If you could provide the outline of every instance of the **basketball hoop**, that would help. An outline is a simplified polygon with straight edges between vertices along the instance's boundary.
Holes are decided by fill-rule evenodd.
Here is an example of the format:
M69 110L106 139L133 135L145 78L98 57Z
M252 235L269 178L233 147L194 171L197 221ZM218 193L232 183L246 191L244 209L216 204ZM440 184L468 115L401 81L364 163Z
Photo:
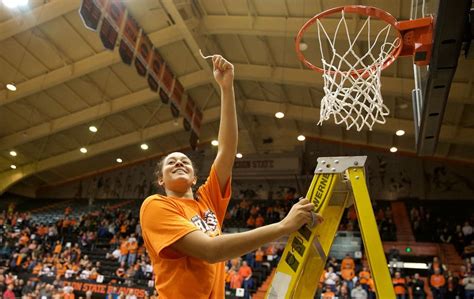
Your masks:
M365 126L371 130L375 123L385 123L385 117L389 114L389 110L383 102L381 90L381 72L390 65L400 56L414 56L416 65L428 65L431 54L432 34L432 18L425 18L399 22L388 13L378 8L365 6L350 5L330 9L315 16L306 22L299 31L295 43L295 48L299 59L310 69L322 73L324 84L324 96L321 103L319 126L333 115L336 124L344 123L348 131L354 125L360 132ZM321 58L321 67L314 65L306 59L299 46L304 34L314 24L316 24ZM361 21L362 27L349 26L346 18L346 14L355 14L367 18ZM361 43L363 36L367 39L363 45L367 47L362 54L355 50ZM325 27L334 27L334 35L330 36ZM341 19L329 18L339 14ZM341 41L341 33L348 41ZM356 23L355 19L351 18L351 22ZM376 32L371 35L371 30Z

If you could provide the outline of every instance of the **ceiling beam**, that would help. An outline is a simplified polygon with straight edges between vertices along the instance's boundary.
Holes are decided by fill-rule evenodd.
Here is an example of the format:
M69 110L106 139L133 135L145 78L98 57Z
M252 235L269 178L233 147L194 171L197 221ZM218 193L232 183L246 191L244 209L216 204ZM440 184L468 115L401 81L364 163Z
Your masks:
M233 35L237 34L255 36L289 37L294 38L303 25L310 18L288 17L248 16L207 15L201 19L201 24L205 29L200 33L207 34L229 34ZM322 23L329 37L333 38L336 33L336 29L340 20L337 18L326 18ZM380 31L377 29L382 29L387 23L377 20L371 20L371 41L375 40ZM317 39L317 25L313 25L309 27L304 36L305 39ZM337 39L343 39L347 40L347 33L342 23L338 30ZM349 29L352 30L356 28L356 20L349 16L346 20ZM360 41L368 41L368 34L361 34L358 39ZM325 37L322 32L320 36Z
M59 17L79 8L81 1L79 0L52 0L54 1L49 1L27 12L10 19L0 24L0 42L10 37Z
M22 98L57 85L82 76L120 62L121 60L118 50L112 51L105 51L81 60L36 77L21 83L17 84L17 91L13 92L5 89L0 92L0 106L6 105ZM175 25L151 33L149 36L155 47L160 47L177 41L182 39L182 35Z
M15 170L11 170L0 173L0 194L2 194L8 187L25 178L35 173L47 170L66 164L73 162L78 161L121 148L144 141L175 133L182 131L182 127L174 125L176 121L172 120L167 122L156 125L146 128L141 131L136 131L96 143L89 145L87 154L82 154L77 150L70 151L29 164L19 167ZM214 107L203 111L203 125L218 120L220 116L220 107ZM182 117L177 120L182 123Z
M474 145L474 138L468 138L468 136L474 136L474 129L468 128L460 128L450 125L443 125L441 130L440 141L451 143L459 144ZM295 105L286 103L284 104L285 112L285 117L296 120L306 122L312 122L316 124L319 121L320 109L306 106ZM245 108L244 113L266 116L274 118L274 112L282 109L282 104L279 102L273 102L251 99L247 99L245 102ZM391 118L387 118L385 124L377 124L374 126L374 130L392 135L399 129L403 129L406 133L407 136L414 136L414 127L412 121ZM334 121L330 120L322 125L334 125Z
M324 83L321 75L311 70L303 70L295 68L281 67L273 67L262 65L239 64L235 63L235 75L238 80L258 81L279 84L288 84L298 86L303 86L322 89ZM414 87L414 80L410 78L406 78L386 77L382 76L382 91L384 95L388 96L407 97L411 97L411 92ZM449 102L453 103L468 104L474 104L471 97L469 96L470 90L470 83L455 83L452 84ZM186 75L185 78L188 88L196 87L210 82L210 78L201 71Z

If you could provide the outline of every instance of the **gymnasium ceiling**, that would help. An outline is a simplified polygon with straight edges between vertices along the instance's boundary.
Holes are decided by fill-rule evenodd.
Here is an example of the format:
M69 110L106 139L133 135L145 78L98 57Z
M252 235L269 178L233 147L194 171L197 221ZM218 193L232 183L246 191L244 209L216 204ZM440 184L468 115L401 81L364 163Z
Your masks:
M35 190L38 186L51 185L116 166L118 156L128 163L169 151L189 147L189 133L174 122L168 106L162 104L157 94L149 90L146 80L136 74L135 68L122 63L118 53L105 50L97 33L86 29L78 13L80 0L30 0L28 8L10 9L0 4L0 194L9 183L17 182L15 189ZM297 60L294 50L294 37L304 21L322 10L345 4L362 4L378 6L400 19L409 19L411 1L267 0L126 0L126 5L189 93L205 113L199 142L206 144L217 136L220 100L212 76L210 65L198 57L199 47L207 54L219 53L235 64L236 90L239 121L239 152L246 154L272 152L281 153L294 151L301 144L296 138L300 133L310 137L379 148L387 151L392 146L397 146L400 152L414 153L415 146L411 92L414 86L411 58L399 59L382 74L384 100L391 112L386 124L374 126L373 130L350 131L329 121L317 127L322 87L320 75L306 68ZM474 61L461 57L445 112L436 157L474 162L474 98L473 93ZM309 56L316 57L316 39L307 38ZM4 88L8 82L15 82L18 90L13 92ZM286 113L285 119L276 119L274 115L279 109ZM407 133L400 138L394 134L400 128ZM139 148L144 141L150 146L147 152ZM98 128L97 134L89 131L91 124ZM80 147L88 147L87 155L79 151ZM8 153L13 150L17 152L16 158ZM9 167L13 164L18 167L15 171ZM271 137L273 142L262 142Z

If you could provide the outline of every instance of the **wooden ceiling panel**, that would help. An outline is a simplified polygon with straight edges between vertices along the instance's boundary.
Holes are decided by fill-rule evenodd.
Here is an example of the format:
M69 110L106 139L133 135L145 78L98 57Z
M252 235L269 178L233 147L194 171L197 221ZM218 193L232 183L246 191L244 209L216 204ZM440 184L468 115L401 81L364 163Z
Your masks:
M191 53L186 45L184 41L179 41L174 43L166 45L160 48L159 51L163 58L168 64L175 75L179 77L180 76L194 72L200 70L200 67L197 62L195 56L196 58L200 53Z
M155 31L168 27L171 23L167 14L161 6L159 1L153 0L141 0L139 1L129 1L126 5L130 12L133 16L139 23L141 27L148 34Z
M258 99L265 100L265 96L261 87L260 87L258 82L252 81L243 80L239 80L238 83L242 90L245 98L254 98Z
M84 41L82 38L66 20L65 18L61 17L55 19L40 26L41 29L48 38L64 56L67 59L71 61L77 61L81 59L85 58L95 53L94 52L91 47L84 43Z
M93 52L98 53L104 51L104 47L99 37L98 33L91 30L86 29L82 20L77 11L73 11L63 16L65 19L73 29L82 39L86 44L86 48L89 48L93 50Z
M53 87L47 90L48 95L55 100L60 104L66 107L69 111L74 112L82 110L87 108L89 106L80 98L79 98L77 94L70 88L65 84L61 84Z
M53 70L65 65L66 63L65 59L61 55L61 54L50 42L47 36L38 28L34 28L33 30L25 31L15 36L15 39L36 58L49 70Z
M89 74L87 77L91 79L93 84L100 90L102 94L102 98L106 98L111 99L119 97L131 93L131 91L128 87L115 73L111 68L105 68L100 70L99 70Z
M110 67L113 71L113 72L124 85L130 90L134 92L141 90L148 87L148 85L146 77L142 77L138 75L136 71L135 66L130 66L122 63L118 63Z
M37 110L35 106L31 106L27 100L19 101L8 105L7 108L0 109L0 122L4 120L6 121L5 125L0 127L5 130L5 135L22 130L45 121L48 119L46 115ZM3 129L1 134L3 135Z
M16 71L12 74L10 74L11 78L9 81L14 81L12 82L18 83L23 81L27 78L31 78L47 72L48 69L37 59L33 56L14 38L10 38L1 42L0 52L0 56L8 62Z
M248 63L248 57L246 53L247 49L243 47L243 44L241 43L237 34L221 34L214 36L215 43L211 43L208 47L210 48L206 51L212 51L213 47L218 45L221 50L222 48L222 53L220 53L219 49L216 49L217 54L224 56L229 62L234 63L240 62L241 63ZM210 55L214 53L209 53Z

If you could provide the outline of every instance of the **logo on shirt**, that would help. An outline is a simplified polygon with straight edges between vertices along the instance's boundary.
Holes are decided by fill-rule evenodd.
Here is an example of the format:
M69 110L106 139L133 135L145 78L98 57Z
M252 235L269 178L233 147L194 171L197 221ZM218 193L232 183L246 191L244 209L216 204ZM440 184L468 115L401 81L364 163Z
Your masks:
M216 236L219 234L218 227L218 221L216 215L210 210L209 210L205 212L204 216L204 220L198 215L196 215L191 218L191 222L198 228L205 233L210 236Z

